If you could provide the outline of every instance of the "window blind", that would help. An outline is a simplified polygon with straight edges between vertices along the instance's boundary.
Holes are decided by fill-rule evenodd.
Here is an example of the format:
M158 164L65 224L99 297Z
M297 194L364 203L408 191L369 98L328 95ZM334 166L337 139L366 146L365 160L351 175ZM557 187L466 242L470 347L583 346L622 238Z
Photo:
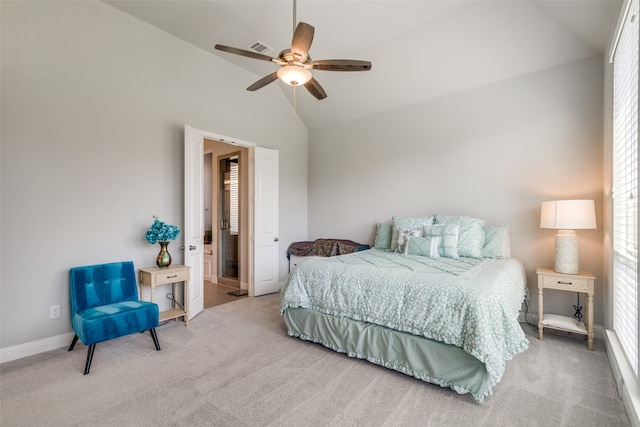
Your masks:
M239 165L237 161L230 163L230 233L234 235L239 233L239 175Z
M613 270L614 304L614 328L634 372L638 376L638 183L638 51L639 47L638 16L638 0L632 0L625 4L621 21L619 36L616 40L613 56L614 69L613 108Z

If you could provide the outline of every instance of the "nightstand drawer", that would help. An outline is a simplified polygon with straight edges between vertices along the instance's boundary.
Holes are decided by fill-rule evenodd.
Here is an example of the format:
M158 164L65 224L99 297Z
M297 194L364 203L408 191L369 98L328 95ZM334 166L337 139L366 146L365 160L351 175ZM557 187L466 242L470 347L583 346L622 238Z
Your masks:
M542 276L543 284L544 288L551 289L556 289L573 291L588 292L590 280L581 278L569 277L547 276Z
M140 282L144 284L153 286L176 283L177 282L185 282L189 280L189 267L182 265L172 265L167 268L149 267L140 269Z
M155 279L155 284L159 285L185 281L189 279L189 271L185 269L184 270L174 271L169 271L165 273L160 274L156 274Z

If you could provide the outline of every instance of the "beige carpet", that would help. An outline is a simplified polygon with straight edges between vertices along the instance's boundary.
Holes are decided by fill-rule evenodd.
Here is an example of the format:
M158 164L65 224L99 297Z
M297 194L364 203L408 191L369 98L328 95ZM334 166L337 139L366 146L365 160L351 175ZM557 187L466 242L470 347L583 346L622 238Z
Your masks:
M480 406L472 398L329 350L321 346L288 336L279 313L279 295L244 299L205 310L185 328L182 322L172 322L157 328L162 351L156 352L149 334L137 334L97 345L90 375L82 376L87 347L78 344L73 352L61 349L0 365L0 426L326 426L628 426L629 422L615 385L602 343L596 339L594 352L587 351L585 341L547 333L544 340L539 342L531 325L522 324L531 347L508 363L506 374L491 396Z

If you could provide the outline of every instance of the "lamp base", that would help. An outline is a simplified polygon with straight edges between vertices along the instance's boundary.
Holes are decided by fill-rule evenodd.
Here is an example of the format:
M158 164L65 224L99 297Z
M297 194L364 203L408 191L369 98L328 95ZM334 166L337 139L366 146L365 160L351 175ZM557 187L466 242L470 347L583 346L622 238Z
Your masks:
M559 231L555 238L555 271L562 274L579 274L579 236L572 230L559 230Z

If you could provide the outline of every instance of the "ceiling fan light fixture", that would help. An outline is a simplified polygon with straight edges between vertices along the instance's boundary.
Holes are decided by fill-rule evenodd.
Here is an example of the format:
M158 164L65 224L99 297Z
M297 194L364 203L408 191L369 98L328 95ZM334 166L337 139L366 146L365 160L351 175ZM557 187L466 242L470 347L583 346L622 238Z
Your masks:
M277 70L277 77L285 83L292 86L296 86L303 85L309 81L312 77L312 73L307 69L301 66L295 65L286 65Z

